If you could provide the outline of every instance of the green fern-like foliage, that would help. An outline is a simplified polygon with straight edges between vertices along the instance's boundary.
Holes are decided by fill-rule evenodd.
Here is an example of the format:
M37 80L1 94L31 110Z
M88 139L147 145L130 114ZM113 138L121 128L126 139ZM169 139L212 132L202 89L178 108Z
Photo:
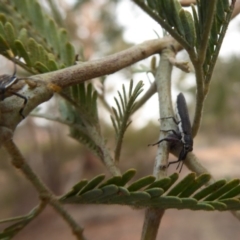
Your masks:
M111 118L116 134L116 140L115 157L115 161L119 161L123 138L127 128L130 125L131 121L129 120L134 108L136 99L143 90L142 88L143 86L143 82L141 81L137 84L135 88L133 90L133 81L131 80L129 88L128 96L124 85L122 85L122 94L118 91L119 100L116 98L114 98L117 108L112 107L113 112L113 116L111 116Z
M66 30L57 26L54 20L45 12L40 4L35 0L25 0L21 1L15 0L3 0L0 4L1 11L0 18L0 53L10 59L15 58L23 58L26 64L21 62L17 62L30 72L37 73L42 73L52 71L69 66L73 65L75 60L75 52L73 47L68 38Z
M216 1L216 5L212 12L209 12L209 0L197 0L197 6L192 5L192 14L187 9L182 8L178 0L171 0L167 1L163 0L148 0L146 6L142 1L134 0L137 4L147 12L164 28L175 38L177 39L188 52L193 62L194 61L204 61L203 68L206 83L210 80L222 42L226 32L228 24L229 24L234 6L234 0L230 5L228 0L222 0ZM212 15L213 21L209 21ZM208 30L208 25L211 25L209 31ZM203 52L206 55L201 56Z
M228 181L224 180L220 180L214 183L204 187L209 181L211 177L209 174L203 174L197 177L195 173L190 173L183 179L176 184L179 176L176 172L170 176L157 181L154 176L147 176L134 182L127 187L125 186L132 178L135 174L135 169L130 169L121 176L113 177L102 183L105 175L100 175L89 181L83 180L74 186L71 191L59 199L62 203L75 204L116 204L132 206L140 208L149 208L167 209L171 208L180 209L203 210L212 211L216 210L220 211L233 210L240 210L240 199L238 196L240 193L240 179L235 179Z
M154 14L156 14L157 18L155 18L162 26L164 28L171 34L174 36L176 36L183 41L188 48L194 47L196 44L196 35L194 23L193 18L189 11L184 10L181 6L178 0L171 0L167 1L161 0L148 0L147 3L148 7L152 10Z
M99 156L101 155L101 151L99 147L96 143L92 132L93 130L100 133L100 128L97 109L97 93L93 88L92 84L87 84L83 83L69 88L69 92L68 96L65 94L61 95L66 99L59 104L60 110L61 118L67 121L69 126L70 132L70 136L79 142L86 146L97 155Z
M222 43L224 37L229 23L231 19L232 12L234 7L233 0L230 6L228 0L221 0L217 2L216 6L216 10L214 13L213 20L209 36L208 37L207 49L203 69L205 77L205 82L209 82L220 50ZM196 14L195 9L192 7L197 35L197 39L199 39L198 45L198 51L201 51L200 45L204 35L205 27L207 20L206 8L207 10L209 2L206 0L197 1L198 10L198 14Z
M105 181L105 175L103 174L97 176L89 181L85 179L74 185L71 191L58 199L64 204L114 204L125 205L137 208L176 209L185 209L211 211L217 211L240 210L240 179L234 179L227 181L224 179L219 180L212 184L208 185L211 176L208 174L203 174L197 177L195 173L190 173L178 182L179 175L175 173L167 177L157 181L154 176L146 176L129 184L129 181L133 178L136 173L136 169L130 169L121 176L115 176ZM10 220L7 222L14 222L9 226L0 233L0 239L10 239L32 220L37 212L36 208L27 215Z

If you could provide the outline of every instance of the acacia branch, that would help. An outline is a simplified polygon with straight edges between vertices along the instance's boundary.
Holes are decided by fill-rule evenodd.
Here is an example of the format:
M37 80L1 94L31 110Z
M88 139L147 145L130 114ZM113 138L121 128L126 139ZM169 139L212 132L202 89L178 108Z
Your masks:
M57 85L62 88L68 87L94 78L106 75L111 74L131 65L150 56L154 54L159 53L165 48L171 45L177 50L181 50L183 48L171 37L165 37L165 38L153 40L146 41L142 44L136 45L128 49L112 55L105 57L101 59L89 61L60 70L35 76L36 78L40 77L42 79Z
M90 79L106 75L111 74L144 59L154 54L159 53L165 48L170 45L174 47L178 51L183 48L171 37L164 37L166 38L147 41L141 44L132 47L128 49L112 55L103 58L98 60L89 61L82 64L75 65L67 68L56 71L38 75L32 76L32 79L37 83L35 87L29 86L22 84L22 89L18 92L28 98L28 102L23 113L26 116L35 108L40 104L50 99L55 91L57 92L64 88L81 83ZM0 102L1 115L0 120L0 125L8 128L14 130L22 119L19 113L19 109L21 109L23 103L22 99L15 96L11 96L6 98L3 102Z

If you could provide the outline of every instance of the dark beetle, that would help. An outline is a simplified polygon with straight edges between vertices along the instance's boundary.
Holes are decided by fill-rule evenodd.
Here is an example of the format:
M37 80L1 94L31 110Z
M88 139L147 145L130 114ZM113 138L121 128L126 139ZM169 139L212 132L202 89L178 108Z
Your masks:
M180 162L186 159L187 154L193 150L193 142L191 126L187 107L186 102L184 95L181 92L177 97L177 103L176 112L178 121L173 117L167 117L169 118L173 118L174 122L178 125L178 131L172 130L167 130L173 132L166 137L166 138L162 139L156 143L155 144L151 144L152 146L155 145L159 144L164 141L167 141L171 143L178 142L182 143L182 148L180 153L178 157L178 160L174 161L168 163L168 167L170 164L179 163L177 169L179 168ZM180 170L181 171L183 165L183 161Z
M23 111L28 101L26 97L18 93L11 89L11 87L15 84L20 80L23 80L19 78L17 78L16 73L16 64L14 64L14 70L13 75L8 75L6 74L0 75L0 100L3 101L6 97L11 95L15 95L18 97L22 98L24 101L22 108L19 110L19 114L23 117L21 118L25 118L24 114L23 116Z

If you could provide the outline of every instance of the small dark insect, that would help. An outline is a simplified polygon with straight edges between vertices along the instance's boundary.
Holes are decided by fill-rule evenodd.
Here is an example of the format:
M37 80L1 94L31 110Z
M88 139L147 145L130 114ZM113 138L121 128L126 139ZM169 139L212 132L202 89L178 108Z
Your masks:
M182 143L182 149L179 155L178 160L170 162L169 162L168 166L175 163L179 163L177 167L177 170L180 165L181 160L182 161L182 165L179 172L181 172L181 170L183 166L183 162L186 158L187 154L193 150L193 142L191 126L187 107L186 102L184 95L181 92L177 97L177 113L176 111L178 121L173 117L169 117L167 118L172 118L174 121L178 126L178 131L172 130L167 130L173 132L166 137L166 138L162 139L156 143L152 144L149 144L152 146L157 145L164 141L167 141L171 143L178 142Z
M24 118L26 117L23 115L23 111L28 101L28 99L24 96L18 93L13 90L10 89L12 85L16 84L19 80L23 80L19 78L17 78L16 73L16 64L14 64L14 71L12 77L11 75L3 74L5 75L0 75L0 101L3 101L7 96L11 95L15 95L23 99L24 101L23 105L19 112L19 113L23 119Z

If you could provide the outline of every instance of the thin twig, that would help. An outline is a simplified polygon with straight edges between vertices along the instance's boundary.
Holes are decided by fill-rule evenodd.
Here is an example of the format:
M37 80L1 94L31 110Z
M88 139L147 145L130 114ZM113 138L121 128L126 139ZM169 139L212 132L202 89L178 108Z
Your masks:
M45 208L47 204L47 202L43 201L41 201L41 203L33 209L31 210L29 214L21 216L15 217L10 218L1 220L0 223L0 224L4 223L20 221L27 219L29 221L23 222L25 223L24 226L24 228L27 224L28 223L39 215Z
M79 226L63 207L58 200L53 194L37 176L32 170L30 166L28 165L20 151L15 144L12 139L7 140L9 141L4 141L4 146L7 151L11 157L12 163L17 169L19 169L32 184L38 192L39 193L39 197L44 201L48 202L63 218L68 224L71 228L74 234L78 240L83 240L85 239L83 235L83 228Z
M203 86L204 77L201 64L199 64L195 62L193 62L194 68L195 68L196 82L197 86L196 87L197 92L196 93L196 101L194 118L192 126L192 136L194 137L196 136L199 129L202 115L203 104L205 96L204 93L204 84Z

